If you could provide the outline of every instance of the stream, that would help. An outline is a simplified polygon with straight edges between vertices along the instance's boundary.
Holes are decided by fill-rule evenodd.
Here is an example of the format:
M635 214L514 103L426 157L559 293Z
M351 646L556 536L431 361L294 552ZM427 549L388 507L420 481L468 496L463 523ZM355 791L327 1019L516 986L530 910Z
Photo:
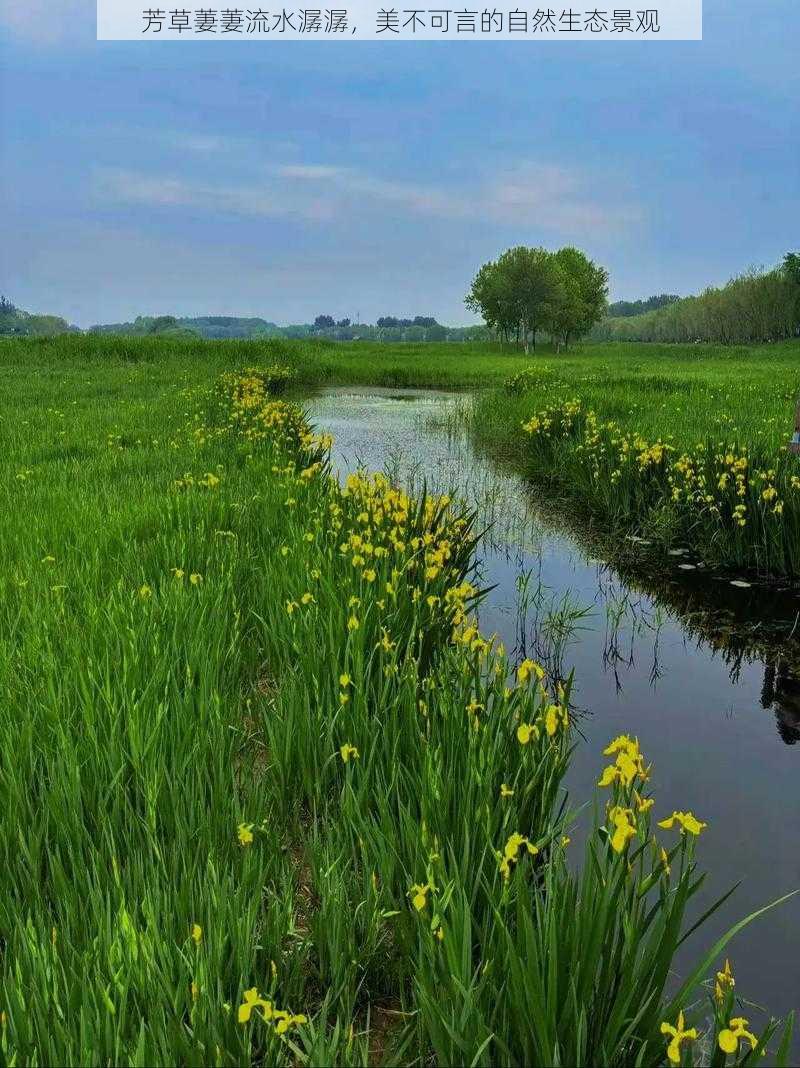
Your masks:
M739 882L737 892L688 942L676 968L682 970L738 919L800 886L800 791L797 780L800 752L800 685L779 648L771 648L767 628L776 613L800 613L800 597L714 583L680 568L679 557L667 562L676 578L644 588L623 578L550 517L530 487L477 453L457 420L447 417L470 400L461 393L348 387L324 389L303 403L314 426L333 433L332 464L339 478L360 467L385 471L406 489L453 493L478 509L478 527L491 526L478 549L477 583L491 589L478 611L483 634L498 633L512 658L535 657L557 678L575 671L572 699L579 736L567 782L573 805L597 798L596 782L606 762L601 750L617 733L637 734L646 758L653 763L650 787L656 799L655 819L687 808L709 824L697 848L700 870L709 872L700 903L704 907ZM740 995L781 1017L800 1004L800 895L752 922L728 947ZM735 624L745 620L754 641L734 637ZM580 828L573 833L574 849L581 850Z

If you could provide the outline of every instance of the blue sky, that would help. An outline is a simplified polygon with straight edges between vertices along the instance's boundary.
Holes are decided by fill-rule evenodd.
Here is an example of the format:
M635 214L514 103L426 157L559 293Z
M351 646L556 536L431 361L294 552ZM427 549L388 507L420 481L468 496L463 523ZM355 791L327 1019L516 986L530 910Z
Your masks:
M94 4L85 0L0 0L0 193L4 210L0 249L0 291L28 310L57 313L83 326L146 314L256 314L280 323L306 321L322 312L370 321L380 314L433 315L448 323L471 322L462 299L477 266L512 244L577 245L610 269L612 297L636 298L663 291L690 293L753 265L771 264L800 243L800 21L795 0L706 0L703 43L271 43L255 44L96 42Z

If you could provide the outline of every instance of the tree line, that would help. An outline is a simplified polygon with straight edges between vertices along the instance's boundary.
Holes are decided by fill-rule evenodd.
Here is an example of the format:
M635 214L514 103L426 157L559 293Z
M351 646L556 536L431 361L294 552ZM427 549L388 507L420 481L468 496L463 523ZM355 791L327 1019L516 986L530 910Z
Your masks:
M732 279L723 287L709 287L699 295L688 297L633 317L607 318L593 328L590 335L592 340L659 342L709 342L726 344L770 342L794 337L800 335L800 253L789 253L778 267L767 270L752 269Z
M4 296L0 296L0 337L30 337L53 336L68 332L77 332L78 328L70 325L63 318L52 315L38 315L27 312L17 307Z
M617 301L609 305L607 312L608 317L630 317L642 314L675 303L681 299L680 295L668 294L662 294L649 297L645 300L627 301L623 300Z
M175 317L171 315L151 316L138 316L133 321L90 326L89 333L137 336L199 337L210 339L244 339L261 340L269 338L318 339L339 341L411 342L453 342L491 340L492 335L486 326L451 327L440 324L433 316L416 316L410 319L391 316L378 317L375 324L356 322L347 317L338 319L329 314L319 314L312 322L281 326L261 318L226 316Z
M514 341L528 352L531 344L535 350L537 335L544 332L554 339L559 348L584 335L603 318L607 310L608 272L575 247L565 247L555 252L539 247L517 246L502 253L497 260L486 263L479 270L465 299L466 306L481 315L489 327L506 342Z

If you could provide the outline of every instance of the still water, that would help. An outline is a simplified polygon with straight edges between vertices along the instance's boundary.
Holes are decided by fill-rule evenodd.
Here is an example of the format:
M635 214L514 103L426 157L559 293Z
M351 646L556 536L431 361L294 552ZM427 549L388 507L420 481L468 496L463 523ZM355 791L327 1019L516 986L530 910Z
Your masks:
M676 579L646 593L629 585L554 522L522 481L493 467L446 416L470 399L444 392L341 388L324 390L305 403L313 424L334 434L333 465L340 477L353 469L385 470L408 487L454 492L479 510L480 525L492 525L479 550L477 582L491 588L479 611L482 633L497 632L511 653L539 658L556 677L576 672L572 695L580 735L568 782L573 803L591 801L604 760L601 749L618 733L636 733L653 770L650 784L656 800L656 818L687 808L709 823L698 844L700 868L709 872L702 906L740 882L731 900L688 942L682 964L697 956L738 919L800 885L800 686L777 649L756 639L772 616L800 611L800 598L735 588L680 568L680 557L668 561ZM800 895L753 922L728 947L737 978L737 993L781 1016L800 1005ZM741 645L726 639L730 623L748 619L755 641Z

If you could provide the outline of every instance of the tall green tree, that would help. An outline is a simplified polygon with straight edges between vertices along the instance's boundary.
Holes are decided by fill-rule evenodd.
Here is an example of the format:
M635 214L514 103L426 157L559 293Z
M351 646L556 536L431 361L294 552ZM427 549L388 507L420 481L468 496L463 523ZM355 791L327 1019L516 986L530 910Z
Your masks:
M481 266L477 273L465 301L467 307L481 315L488 326L497 332L507 342L510 334L519 327L511 289L499 263L491 261Z
M544 327L559 295L559 278L552 253L540 247L517 246L504 252L497 260L483 265L477 273L465 302L469 308L481 314L488 325L502 334L506 339L515 331L517 343L522 343L527 353L531 342L535 350L537 332Z
M558 279L558 294L550 304L550 314L547 326L559 346L568 347L571 340L583 336L604 317L607 308L608 286L608 274L606 270L593 262L582 251L570 246L561 249L553 255L553 263Z
M792 281L800 286L800 253L792 252L785 255L782 266L784 274Z
M570 341L581 336L603 318L607 307L608 273L575 247L565 247L554 253L540 247L517 246L504 252L497 260L483 265L477 273L465 301L468 307L482 315L487 324L508 340L512 332L527 351L531 342L535 350L537 333L543 329L548 330L560 345L568 346Z

